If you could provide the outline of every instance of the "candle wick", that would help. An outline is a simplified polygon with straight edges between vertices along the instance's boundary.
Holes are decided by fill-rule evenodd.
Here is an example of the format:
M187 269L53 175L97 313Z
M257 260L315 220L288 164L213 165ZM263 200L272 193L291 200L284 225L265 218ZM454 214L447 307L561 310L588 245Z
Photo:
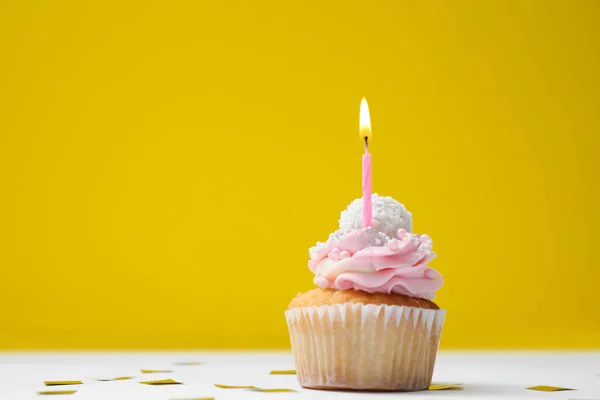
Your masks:
M368 142L368 136L366 136L364 137L365 145L365 151L368 152L369 145Z

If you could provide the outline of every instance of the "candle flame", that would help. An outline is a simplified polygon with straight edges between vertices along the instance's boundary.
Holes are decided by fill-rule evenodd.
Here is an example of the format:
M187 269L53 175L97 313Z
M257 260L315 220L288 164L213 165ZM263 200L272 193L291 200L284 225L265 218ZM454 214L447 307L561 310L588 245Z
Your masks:
M359 130L359 134L361 138L368 138L370 141L372 136L371 128L370 115L369 111L368 104L365 98L363 96L360 107Z

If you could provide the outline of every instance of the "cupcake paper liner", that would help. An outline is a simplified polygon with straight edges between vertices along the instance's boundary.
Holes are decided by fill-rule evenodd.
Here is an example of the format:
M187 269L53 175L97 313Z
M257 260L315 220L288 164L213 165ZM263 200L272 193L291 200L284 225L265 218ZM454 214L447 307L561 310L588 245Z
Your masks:
M293 308L286 311L286 315L299 383L305 388L406 391L426 390L431 382L445 311L391 305L366 305L358 303L344 303L342 304Z

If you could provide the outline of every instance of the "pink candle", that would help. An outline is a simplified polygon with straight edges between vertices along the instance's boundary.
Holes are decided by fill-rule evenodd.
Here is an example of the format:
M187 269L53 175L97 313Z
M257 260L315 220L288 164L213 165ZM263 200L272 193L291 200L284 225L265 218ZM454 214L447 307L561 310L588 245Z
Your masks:
M359 130L359 135L364 140L365 146L365 153L362 157L362 188L363 210L363 226L367 227L372 225L372 184L371 161L371 156L369 152L369 140L372 136L369 109L365 98L362 98L360 109Z
M372 192L371 169L371 155L368 151L368 147L369 146L365 145L365 153L362 157L362 187L363 209L363 227L372 226Z

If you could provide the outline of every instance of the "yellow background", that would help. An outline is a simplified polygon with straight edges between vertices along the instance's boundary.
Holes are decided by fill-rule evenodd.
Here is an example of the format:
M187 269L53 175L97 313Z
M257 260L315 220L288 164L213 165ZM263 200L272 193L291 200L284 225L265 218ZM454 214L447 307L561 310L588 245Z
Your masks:
M359 103L363 94L369 100L373 124L374 191L397 198L413 212L415 231L432 235L438 257L433 264L447 280L436 301L449 311L441 345L445 348L600 348L600 269L595 252L599 244L600 2L595 0L471 2L413 1L81 1L1 0L0 5L0 255L2 264L0 338L1 348L261 348L289 346L283 311L296 292L314 287L307 266L308 248L335 230L340 211L360 193L361 144L357 134Z

